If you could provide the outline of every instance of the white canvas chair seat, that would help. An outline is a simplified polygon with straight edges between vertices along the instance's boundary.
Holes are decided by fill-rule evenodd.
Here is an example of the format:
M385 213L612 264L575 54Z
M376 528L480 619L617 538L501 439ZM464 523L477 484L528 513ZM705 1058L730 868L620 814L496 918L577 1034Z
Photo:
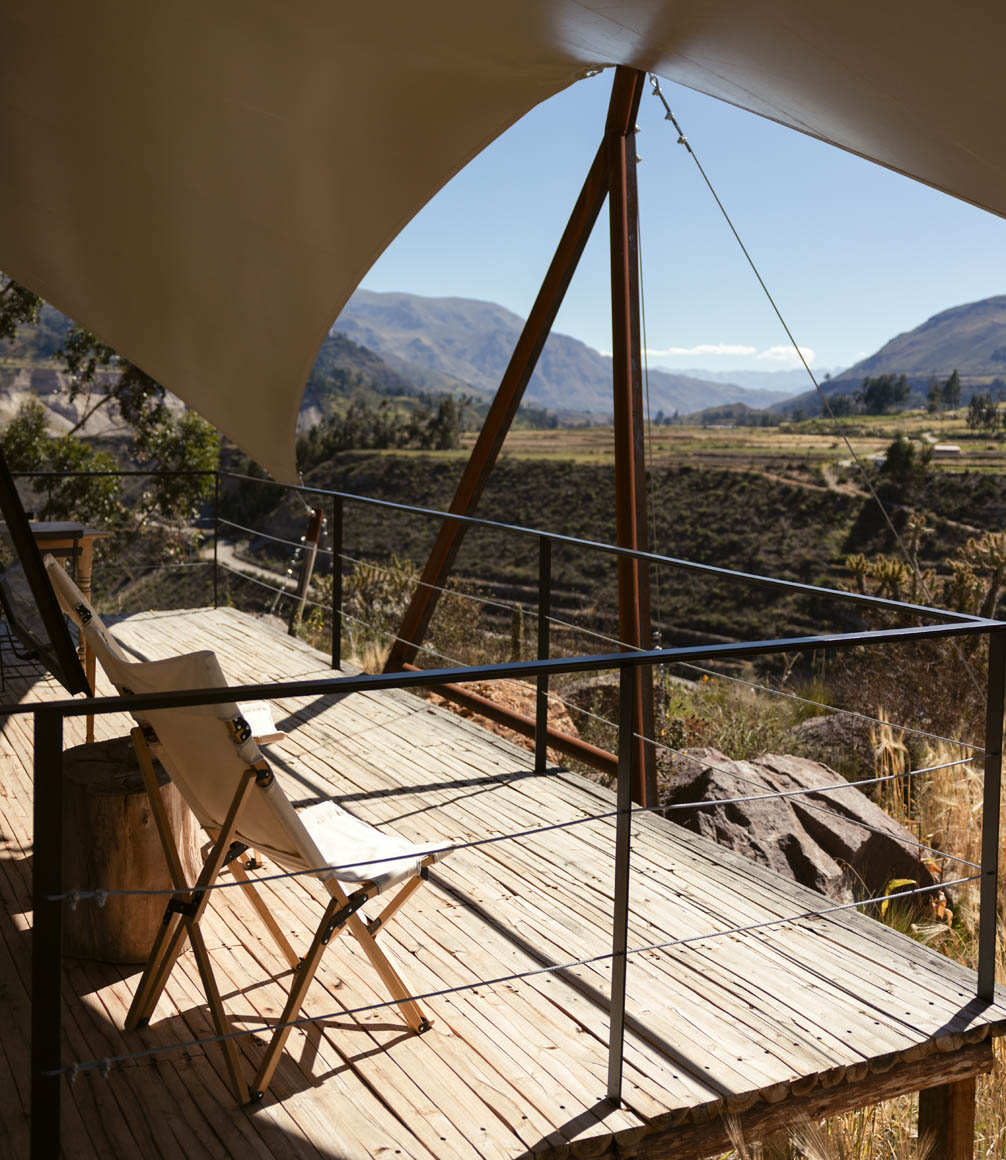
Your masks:
M421 862L441 859L443 843L415 844L399 836L379 830L350 814L331 800L296 812L299 818L321 855L322 865L339 867L335 875L343 883L374 882L379 893L421 872ZM356 864L346 864L347 853L350 849L359 860Z
M297 812L274 777L237 703L155 710L133 716L140 724L133 736L176 891L170 903L125 1024L129 1027L147 1023L187 937L191 940L219 1035L226 1035L228 1026L198 923L212 891L206 890L226 864L233 870L289 962L298 971L279 1024L295 1019L327 943L346 926L360 943L413 1030L421 1033L431 1026L374 940L375 936L422 881L430 865L444 855L435 844L417 844L395 834L381 832L330 800ZM155 661L130 661L60 564L50 557L45 562L61 605L74 619L110 680L122 694L153 694L228 687L215 653L206 650ZM299 960L238 861L245 848L267 852L284 869L312 874L323 882L331 898L307 953ZM214 841L197 884L185 883L154 775L150 753L158 757L192 811ZM290 1030L278 1027L252 1086L258 1093L267 1088ZM242 1102L249 1095L233 1040L225 1039L223 1046L234 1090ZM364 904L395 885L400 889L377 917L366 923L358 912ZM354 889L347 895L342 882Z

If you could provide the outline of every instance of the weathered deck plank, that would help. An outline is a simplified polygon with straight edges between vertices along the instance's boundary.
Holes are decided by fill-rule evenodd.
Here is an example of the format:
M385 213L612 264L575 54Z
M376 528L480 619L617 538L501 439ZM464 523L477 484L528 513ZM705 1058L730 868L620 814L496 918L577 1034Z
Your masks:
M695 942L631 956L623 1109L605 1104L608 969L602 961L490 987L478 981L603 955L610 949L612 822L608 819L460 851L436 868L431 881L381 938L415 992L463 988L425 1003L436 1023L423 1038L405 1034L395 1008L327 1018L295 1031L263 1107L233 1109L212 1046L143 1057L102 1077L85 1072L68 1091L64 1127L66 1155L309 1157L453 1158L611 1155L642 1147L651 1155L686 1155L671 1139L713 1139L719 1112L746 1113L751 1123L777 1123L771 1109L834 1092L869 1091L870 1076L886 1074L885 1093L904 1074L938 1075L940 1052L950 1068L968 1045L1006 1030L1006 994L987 1007L973 1001L974 977L964 969L854 912L785 922L822 904L821 899L652 815L634 818L630 947L694 937ZM330 795L366 820L423 841L478 839L609 812L614 795L568 772L532 773L528 755L472 724L401 691L278 703L274 714L291 735L269 755L290 798L301 803ZM12 1156L24 1155L30 904L31 732L29 719L10 717L0 732L0 893L7 916L0 939L0 1016L22 1032L0 1048L1 1131ZM132 971L67 959L64 994L67 1062L161 1047L211 1033L191 956L184 955L149 1028L125 1035L120 1030L137 975ZM114 630L135 655L151 658L211 646L234 682L331 675L320 654L230 609L132 616ZM217 891L205 929L227 1007L237 1028L277 1017L290 974L239 890ZM329 949L305 1010L316 1018L385 1000L371 968L350 937ZM264 887L279 922L297 948L304 948L322 905L316 883L301 879ZM264 1047L261 1033L238 1040L249 1072ZM125 716L97 719L99 739L127 731ZM746 934L698 938L771 918L779 924ZM48 680L29 692L35 699L59 695ZM77 722L69 724L67 745L79 739Z

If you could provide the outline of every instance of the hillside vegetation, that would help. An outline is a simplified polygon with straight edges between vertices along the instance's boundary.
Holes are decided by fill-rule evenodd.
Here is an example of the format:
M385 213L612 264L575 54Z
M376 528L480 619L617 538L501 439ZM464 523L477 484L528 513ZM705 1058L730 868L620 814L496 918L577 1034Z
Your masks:
M845 555L892 550L893 540L872 499L852 489L832 490L811 480L740 469L681 466L659 466L652 471L650 496L655 525L654 545L660 553L725 568L835 587L849 585ZM664 566L653 569L654 611L665 643L778 636L851 625L848 606L823 597L805 598ZM615 539L614 477L610 464L504 457L497 466L477 514L489 520L561 532L572 537L611 542ZM977 528L997 528L1006 514L1006 484L998 477L967 473L955 476L925 476L902 483L879 479L882 496L901 526L908 510L925 510L934 533L924 546L923 562L937 566ZM418 454L349 452L315 469L307 481L322 488L442 510L448 506L462 467L461 457ZM507 598L533 604L538 550L536 539L497 529L472 528L459 555L456 572L463 584ZM608 633L615 631L617 602L615 557L575 545L554 548L555 603L560 612ZM346 505L345 550L352 557L387 561L393 555L422 563L439 526L439 520L350 502ZM291 540L302 534L303 509L291 499L276 506L276 490L253 484L228 485L223 504L228 518ZM272 551L264 541L256 548Z

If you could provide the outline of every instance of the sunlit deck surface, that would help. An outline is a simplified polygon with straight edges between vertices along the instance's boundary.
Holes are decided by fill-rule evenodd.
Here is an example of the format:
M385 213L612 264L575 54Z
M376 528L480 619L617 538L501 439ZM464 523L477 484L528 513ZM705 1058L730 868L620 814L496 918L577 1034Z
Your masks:
M701 1154L728 1113L754 1124L759 1115L807 1116L982 1070L989 1035L1006 1030L1006 993L990 1006L974 1000L974 975L868 918L849 911L629 957L624 1108L606 1105L608 962L493 986L476 986L480 980L609 953L614 822L607 820L458 852L437 868L381 939L415 993L472 984L472 988L425 1003L436 1024L421 1038L407 1033L394 1008L354 1017L337 1016L295 1031L263 1105L238 1109L223 1081L218 1047L141 1058L108 1074L82 1073L65 1093L64 1154L74 1157L352 1157L683 1156ZM410 693L278 702L275 716L290 738L269 751L278 775L295 803L332 795L358 816L418 840L479 838L609 811L614 795L579 775L557 770L535 776L528 753ZM823 900L659 818L645 815L635 821L629 947L699 935L819 909ZM4 850L0 879L6 918L0 943L0 1153L27 1155L32 719L9 718L2 730L0 812ZM149 1028L124 1034L120 1030L139 970L71 959L64 964L65 1062L100 1058L212 1034L192 956L185 952ZM117 623L113 631L131 651L148 659L210 646L234 682L332 675L322 655L232 609L142 614ZM277 1016L290 975L253 911L236 890L221 890L204 925L228 1009L238 1027ZM387 998L351 937L330 946L305 1014L325 1015ZM323 892L302 877L263 888L293 945L306 948ZM249 1077L263 1049L263 1038L240 1039ZM125 717L97 719L98 738L126 733ZM54 699L60 692L51 680L35 680L25 697ZM68 723L67 746L83 739L80 719Z

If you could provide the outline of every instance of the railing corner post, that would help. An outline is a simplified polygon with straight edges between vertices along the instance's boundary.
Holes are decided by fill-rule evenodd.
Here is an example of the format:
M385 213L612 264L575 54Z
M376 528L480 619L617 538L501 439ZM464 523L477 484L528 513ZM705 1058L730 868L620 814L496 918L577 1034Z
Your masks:
M220 518L220 473L218 468L214 473L214 531L213 554L213 606L215 610L219 605L219 540Z
M342 570L344 519L344 504L341 495L333 498L332 519L332 610L331 667L336 670L341 670L343 581Z
M612 967L609 1026L608 1083L607 1098L616 1106L621 1103L624 1045L630 866L632 806L632 781L637 685L634 666L624 663L620 669L620 699L618 763L615 834L615 866L612 923Z
M994 998L998 915L998 847L999 843L1004 704L1006 697L1006 629L993 629L989 634L988 679L987 687L983 801L977 993L979 998L990 1001Z
M60 1155L61 1041L61 992L63 917L62 902L54 897L62 891L63 832L62 773L63 718L57 710L39 709L34 714L33 856L32 865L33 900L31 998L30 1160L49 1160Z

